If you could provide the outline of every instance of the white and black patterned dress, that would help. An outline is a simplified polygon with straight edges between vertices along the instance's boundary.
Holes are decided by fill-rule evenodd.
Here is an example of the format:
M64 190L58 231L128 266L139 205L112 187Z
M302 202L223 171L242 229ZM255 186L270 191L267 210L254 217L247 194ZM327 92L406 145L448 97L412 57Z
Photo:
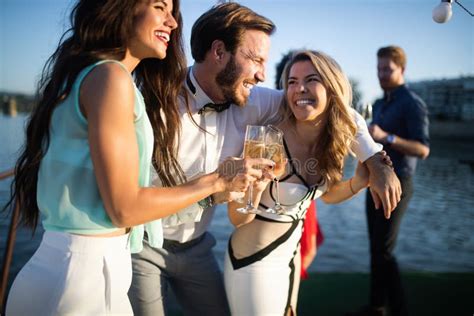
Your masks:
M310 186L298 172L285 143L285 149L288 160L289 174L280 180L280 201L287 211L284 215L271 214L263 212L257 215L253 221L236 229L230 238L225 259L224 275L227 296L230 304L232 315L285 315L289 308L296 310L296 305L300 273L300 267L299 244L306 211L312 201L326 192L327 187L325 182ZM273 206L275 189L272 183L262 195L259 209L263 211L267 208Z

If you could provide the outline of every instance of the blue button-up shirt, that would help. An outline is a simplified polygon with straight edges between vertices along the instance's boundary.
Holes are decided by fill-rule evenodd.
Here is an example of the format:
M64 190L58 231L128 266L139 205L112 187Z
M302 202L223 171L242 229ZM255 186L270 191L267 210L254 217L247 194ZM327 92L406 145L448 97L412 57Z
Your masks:
M377 124L382 129L390 134L394 134L405 139L417 141L429 146L429 128L428 113L426 105L420 97L410 90L404 84L393 91L385 94L383 98L376 101L373 107L373 119L372 124ZM389 144L383 148L391 158L395 169L396 174L400 177L412 176L415 172L417 161L417 157L404 154L391 148Z

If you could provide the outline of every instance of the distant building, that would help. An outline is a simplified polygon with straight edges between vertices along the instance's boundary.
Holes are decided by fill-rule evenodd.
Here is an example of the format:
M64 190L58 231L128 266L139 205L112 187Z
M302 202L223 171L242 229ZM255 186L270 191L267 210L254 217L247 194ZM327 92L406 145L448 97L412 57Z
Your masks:
M17 110L17 101L15 97L13 96L7 97L9 96L3 96L2 107L2 111L4 115L11 116L16 116L18 111Z
M474 76L469 76L452 79L432 80L413 82L409 82L409 87L415 91L427 104L429 111L430 117L434 119L449 120L464 120L462 121L474 120Z
M18 113L27 113L31 112L35 105L35 96L31 95L24 94L18 93L4 92L0 91L0 105L1 111L5 115L9 115L14 116Z

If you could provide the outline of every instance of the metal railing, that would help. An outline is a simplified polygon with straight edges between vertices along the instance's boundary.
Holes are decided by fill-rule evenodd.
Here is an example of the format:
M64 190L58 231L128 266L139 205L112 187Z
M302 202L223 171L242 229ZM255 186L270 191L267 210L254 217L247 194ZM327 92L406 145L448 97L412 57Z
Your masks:
M2 263L2 269L0 289L0 313L4 314L5 304L5 299L6 291L8 283L8 278L13 252L14 245L16 237L16 232L17 224L19 216L19 206L16 201L14 204L14 209L11 218L8 234L7 242L4 255L4 259ZM5 172L0 172L0 180L3 180L14 175L14 170L3 171Z

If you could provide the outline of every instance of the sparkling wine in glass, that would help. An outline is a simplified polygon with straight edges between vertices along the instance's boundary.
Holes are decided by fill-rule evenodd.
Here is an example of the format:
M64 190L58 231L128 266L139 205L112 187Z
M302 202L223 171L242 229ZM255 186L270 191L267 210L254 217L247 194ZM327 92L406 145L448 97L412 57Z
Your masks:
M275 202L274 206L267 209L266 212L274 214L281 214L285 211L279 200L279 179L283 174L285 170L284 156L283 154L284 150L283 143L283 132L275 126L270 125L266 127L265 140L265 158L272 160L275 164L274 175L275 175L274 182L276 191L275 192Z
M244 146L244 158L263 158L265 151L265 127L261 126L247 125ZM237 211L245 214L252 213L258 213L257 209L254 206L252 201L253 195L253 184L250 184L248 191L248 198L245 207L238 208Z

